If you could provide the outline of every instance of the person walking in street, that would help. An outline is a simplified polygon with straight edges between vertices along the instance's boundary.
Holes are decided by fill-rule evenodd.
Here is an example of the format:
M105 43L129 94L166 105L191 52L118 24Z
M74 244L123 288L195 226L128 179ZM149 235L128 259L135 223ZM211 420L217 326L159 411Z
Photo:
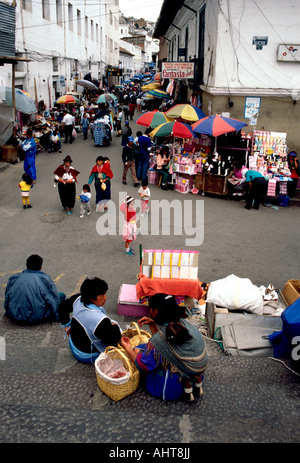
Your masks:
M134 114L135 110L135 106L136 107L135 103L131 101L128 106L129 106L129 115L131 122L133 119Z
M132 131L129 125L129 121L127 120L126 120L121 132L122 137L121 141L121 145L124 146L128 143L127 142L128 137L132 135Z
M297 157L297 155L295 151L291 151L290 153L289 151L287 158L289 169L291 173L290 177L292 181L287 182L288 196L292 199L295 195L299 177L300 175L300 170L299 161Z
M134 158L133 149L133 141L134 141L133 137L128 137L127 142L127 143L123 148L122 155L122 159L124 166L122 177L122 181L125 186L127 183L127 173L129 169L130 169L133 181L134 181L134 186L136 187L140 186L140 184L137 179L136 174Z
M89 137L88 136L89 120L86 112L84 112L81 118L81 122L83 134L84 141L85 140Z
M96 163L92 169L89 178L88 183L89 185L94 181L96 196L96 212L101 212L103 208L106 210L108 209L107 203L111 198L111 180L113 177L113 173L110 164L109 159L101 156L96 157Z
M30 190L33 186L33 181L28 175L24 173L22 176L22 180L19 184L19 188L21 189L21 194L23 205L23 209L33 208L32 207L30 203Z
M24 170L27 175L32 179L35 184L37 176L36 173L36 167L35 165L37 149L35 139L34 141L32 130L33 129L29 128L28 129L26 133L27 139L22 143L21 148L24 154Z
M75 169L71 166L73 161L69 155L63 160L63 164L58 167L54 172L55 177L55 181L58 185L58 190L61 202L63 208L68 211L68 215L71 215L73 209L75 204L76 194L76 189L77 177L80 172Z
M149 137L149 133L150 133L152 129L151 128L147 128L144 135L140 136L138 140L138 141L140 148L139 163L138 172L137 176L138 180L144 180L147 178L147 174L149 166L150 155L151 145L151 141Z
M83 187L81 194L77 197L80 201L81 202L80 207L80 218L83 218L85 214L90 215L91 213L91 207L90 202L91 196L90 189L90 185L86 184L84 184Z
M5 314L14 320L20 322L35 323L48 320L52 320L59 321L58 310L59 305L65 298L65 294L58 291L53 281L46 273L42 272L43 259L39 255L33 254L27 258L26 265L26 269L11 276L8 281L5 292L5 303L4 301Z
M74 123L74 117L66 111L62 122L62 128L65 134L65 139L64 143L67 143L69 139L70 144L72 144L73 140L72 131L73 133Z
M149 212L148 201L149 203L150 195L151 195L150 190L148 186L148 179L144 179L146 180L142 180L142 184L138 191L139 194L141 199L141 217L143 217L146 211Z
M127 195L124 200L120 207L120 211L123 213L124 217L123 232L123 236L125 247L125 256L135 256L134 250L130 248L131 242L136 239L136 232L137 228L136 223L136 211L134 205L134 199L131 195Z

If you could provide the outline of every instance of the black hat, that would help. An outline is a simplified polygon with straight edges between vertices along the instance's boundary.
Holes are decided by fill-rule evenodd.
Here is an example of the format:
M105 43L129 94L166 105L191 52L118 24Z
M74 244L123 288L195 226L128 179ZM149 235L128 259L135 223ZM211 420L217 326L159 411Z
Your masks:
M70 156L68 154L63 160L64 164L65 162L69 162L72 163L73 162Z

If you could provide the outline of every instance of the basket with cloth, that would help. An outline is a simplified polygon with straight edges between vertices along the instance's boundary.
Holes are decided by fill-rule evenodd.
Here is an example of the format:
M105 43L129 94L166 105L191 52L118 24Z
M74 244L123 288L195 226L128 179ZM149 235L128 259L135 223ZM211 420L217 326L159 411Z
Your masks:
M104 393L114 401L118 401L131 394L138 388L140 375L139 372L135 366L124 353L124 351L116 347L110 346L106 348L104 353L101 353L95 362L95 369L98 386Z

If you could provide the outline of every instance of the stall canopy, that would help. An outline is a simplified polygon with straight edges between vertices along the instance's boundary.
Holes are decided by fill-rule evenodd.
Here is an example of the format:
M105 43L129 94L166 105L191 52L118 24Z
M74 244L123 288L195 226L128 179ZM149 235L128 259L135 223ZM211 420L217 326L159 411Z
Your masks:
M87 80L81 79L76 81L76 84L84 87L91 90L95 90L95 91L99 90L95 84Z
M17 88L15 90L15 106L17 110L25 114L33 114L37 112L37 109L33 101L27 93ZM8 106L13 107L12 87L3 86L5 87L0 87L0 100Z
M73 95L67 94L58 98L55 103L58 104L71 104L80 103L80 100Z
M191 127L191 126L188 125L184 123L176 121L171 121L173 122L169 122L162 124L153 130L150 134L151 137L163 137L171 135L175 136L174 137L190 139L195 137L195 135Z
M171 108L167 111L166 112L167 117L174 118L172 119L179 118L180 118L184 120L193 122L197 121L206 117L206 116L203 111L199 108L195 106L188 104L177 104Z
M117 98L115 95L108 93L107 93L99 96L95 104L106 103L110 101L114 101L118 99Z
M136 120L136 124L141 125L145 127L152 127L153 129L166 122L170 122L171 118L170 119L163 113L157 110L152 110L154 111L149 111L143 114Z
M215 115L213 116L209 116L205 117L191 125L194 132L200 134L204 134L212 136L217 137L226 133L231 132L239 131L239 130L244 127L248 124L239 120L231 118L224 117L219 115Z

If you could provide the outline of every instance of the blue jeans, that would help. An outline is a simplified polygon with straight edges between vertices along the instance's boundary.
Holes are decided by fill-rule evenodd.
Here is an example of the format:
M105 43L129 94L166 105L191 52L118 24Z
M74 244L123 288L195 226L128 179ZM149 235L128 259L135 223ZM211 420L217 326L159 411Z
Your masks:
M150 157L147 155L141 155L139 161L138 171L137 175L138 179L142 179L143 180L147 179L147 173L149 166L149 161Z
M88 135L88 127L82 127L83 134L84 138L84 140L86 140Z

